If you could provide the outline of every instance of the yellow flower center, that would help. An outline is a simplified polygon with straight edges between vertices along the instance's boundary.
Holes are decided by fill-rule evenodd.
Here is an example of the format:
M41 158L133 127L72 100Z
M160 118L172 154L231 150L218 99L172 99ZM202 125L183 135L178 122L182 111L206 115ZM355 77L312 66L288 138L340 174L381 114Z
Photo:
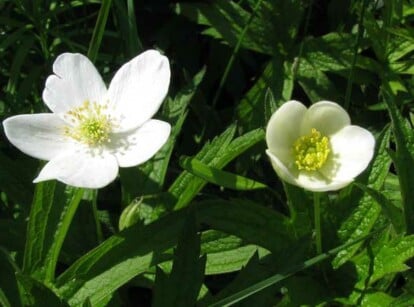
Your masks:
M64 132L65 135L90 146L99 146L110 142L110 134L114 126L113 121L109 115L105 112L107 108L107 104L97 104L96 102L90 103L89 101L85 101L82 105L69 111L65 114L65 118L68 119L72 122L73 126L66 126Z
M299 170L314 171L320 169L325 163L329 155L330 151L330 146L328 137L324 136L316 129L312 128L311 133L307 135L299 137L294 143L292 148L295 159L295 164Z

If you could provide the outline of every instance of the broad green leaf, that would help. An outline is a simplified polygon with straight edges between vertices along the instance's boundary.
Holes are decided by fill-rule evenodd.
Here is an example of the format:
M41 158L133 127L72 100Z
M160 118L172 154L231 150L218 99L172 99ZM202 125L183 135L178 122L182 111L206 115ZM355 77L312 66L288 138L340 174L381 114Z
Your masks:
M26 301L24 306L60 306L65 307L70 306L60 298L50 287L34 278L25 274L17 273L16 275L25 297Z
M155 293L154 300L152 306L156 307L171 306L194 306L196 302L203 280L206 257L200 257L200 237L197 233L198 226L194 213L190 210L185 222L178 241L177 247L174 254L174 259L171 274L167 277L161 273L161 278L162 282L158 283L156 278Z
M166 216L147 226L136 224L111 237L72 264L58 279L56 285L60 294L73 306L82 303L85 299L89 298L93 306L105 300L107 296L134 277L144 272L150 267L171 258L171 256L166 256L162 253L174 246L184 223L186 212L180 211Z
M357 186L370 196L381 206L383 214L390 220L396 232L400 234L404 232L405 229L403 212L398 208L393 205L391 201L384 196L381 192L368 187L361 184L356 183L356 187Z
M351 208L352 212L344 221L337 232L339 239L343 242L349 242L361 236L368 234L376 222L381 212L381 207L367 194L361 196L358 190L352 189L350 194L344 196L338 201L348 208L350 204L357 204L356 208ZM364 180L367 186L375 190L379 190L384 183L386 177L389 171L391 160L387 152L389 145L390 133L390 129L387 128L378 136L376 148L371 166L366 172L368 179ZM347 249L341 251L332 262L334 267L337 268L352 257L360 246L360 244L356 244ZM337 208L340 204L337 203L332 205Z
M259 250L264 252L264 249L252 244L247 245L241 238L221 232L213 230L209 230L201 233L201 254L206 255L206 260L205 275L211 275L220 274L238 271L246 265L255 252ZM171 272L172 262L168 261L161 264L160 265L164 272Z
M382 246L372 255L367 252L361 254L352 259L356 266L361 286L367 283L371 285L386 275L405 271L411 268L405 263L405 262L414 257L414 235L402 237L393 239Z
M174 208L176 210L186 206L193 199L206 183L205 180L196 177L192 174L184 170L169 188L171 195L177 199ZM223 167L227 163L219 163L220 161L218 157L225 152L234 136L236 126L232 125L210 143L206 143L200 151L195 157L204 163L206 163L212 166ZM252 143L251 146L255 143Z
M333 101L341 101L343 96L335 85L320 68L318 64L315 64L305 59L299 59L297 73L297 80L311 101L320 101L326 99L326 97Z
M258 245L276 253L288 247L291 240L291 229L287 218L273 210L247 201L239 200L230 201L218 200L210 200L195 204L197 207L197 216L200 222L207 224L212 228L218 230L234 235L242 239L246 242Z
M246 190L263 189L268 187L261 183L245 177L228 172L224 171L218 169L207 165L194 158L186 157L180 158L180 164L184 169L201 178L213 184L227 188L237 190Z
M377 307L384 306L394 306L393 301L395 300L393 297L386 293L382 292L377 292L373 293L366 293L361 301L361 305L360 306L364 307L368 307L379 306Z
M83 194L83 190L79 189L65 188L63 184L56 183L55 181L50 181L37 184L34 198L31 209L26 238L26 244L24 258L23 271L40 280L52 281L54 278L56 266L61 248L73 217Z
M313 266L321 262L326 260L336 254L340 251L352 245L371 237L374 233L367 234L368 235L351 242L345 244L332 249L324 253L317 256L282 269L277 273L250 286L246 287L240 291L219 299L215 301L211 304L208 305L211 307L230 306L247 298L267 288L280 282L297 273Z
M414 136L413 129L405 118L404 119L398 110L394 100L389 93L387 88L385 100L391 119L395 142L396 144L396 151L392 155L393 161L397 171L398 179L399 179L403 205L406 224L408 234L414 233L414 207L412 201L414 198L414 177L412 173L414 165Z
M186 210L181 210L170 214L146 226L136 224L111 237L77 261L58 278L57 285L58 291L70 304L77 305L89 297L93 305L103 301L106 296L114 291L134 277L144 272L153 266L171 259L171 255L163 253L175 246L179 234L182 229L186 215ZM288 227L285 218L274 211L254 204L234 203L226 201L207 201L195 205L197 220L201 223L209 225L214 229L233 234L243 240L243 242L259 245L276 252L282 250L288 246L290 240Z

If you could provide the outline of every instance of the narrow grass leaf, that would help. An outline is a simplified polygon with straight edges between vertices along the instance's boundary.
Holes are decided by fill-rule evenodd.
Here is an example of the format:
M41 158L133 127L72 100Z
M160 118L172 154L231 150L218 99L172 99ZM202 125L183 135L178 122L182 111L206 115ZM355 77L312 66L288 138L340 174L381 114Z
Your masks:
M89 44L89 47L87 55L89 59L93 62L96 60L101 43L105 30L106 24L110 9L112 0L103 0L101 6L95 26L91 40Z
M186 157L180 158L180 165L186 170L210 183L227 188L237 190L248 190L263 189L268 187L261 183L245 177L228 172L224 171L218 169L207 165L194 158Z

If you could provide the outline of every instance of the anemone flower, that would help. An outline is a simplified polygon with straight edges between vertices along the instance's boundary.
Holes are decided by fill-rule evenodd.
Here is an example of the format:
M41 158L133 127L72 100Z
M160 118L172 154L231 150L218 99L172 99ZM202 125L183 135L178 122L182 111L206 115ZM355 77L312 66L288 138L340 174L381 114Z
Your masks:
M366 169L373 156L375 144L375 139L369 131L358 126L350 124L350 117L342 107L335 103L327 101L321 101L314 104L308 109L301 103L297 101L288 101L279 108L270 118L266 131L267 153L276 172L286 182L299 186L311 191L317 192L337 190L346 186L357 176Z
M170 69L168 59L155 50L148 50L126 63L118 70L107 88L100 75L88 58L80 54L66 53L59 55L53 65L53 74L48 77L42 97L46 105L54 113L27 114L10 117L3 122L5 133L11 143L23 152L33 157L48 161L34 182L55 179L74 187L97 188L104 187L116 178L119 167L129 167L138 165L150 159L167 141L171 128L169 123L151 118L158 110L167 93L170 80Z

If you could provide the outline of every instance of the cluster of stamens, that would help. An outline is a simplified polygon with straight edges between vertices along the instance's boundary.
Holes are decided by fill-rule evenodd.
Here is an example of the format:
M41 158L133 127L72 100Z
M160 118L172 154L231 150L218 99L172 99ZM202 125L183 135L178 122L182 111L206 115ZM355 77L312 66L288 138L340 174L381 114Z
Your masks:
M107 109L108 108L107 104L100 104L93 102L85 101L82 105L69 111L65 114L65 118L71 122L71 126L67 126L63 129L65 135L74 139L79 142L92 146L99 146L110 142L110 134L114 126L114 122L110 115L108 114Z
M312 128L309 135L302 136L297 139L294 143L292 148L295 159L295 164L299 170L314 171L320 169L325 163L329 155L330 151L330 146L328 137L324 136L316 129Z

